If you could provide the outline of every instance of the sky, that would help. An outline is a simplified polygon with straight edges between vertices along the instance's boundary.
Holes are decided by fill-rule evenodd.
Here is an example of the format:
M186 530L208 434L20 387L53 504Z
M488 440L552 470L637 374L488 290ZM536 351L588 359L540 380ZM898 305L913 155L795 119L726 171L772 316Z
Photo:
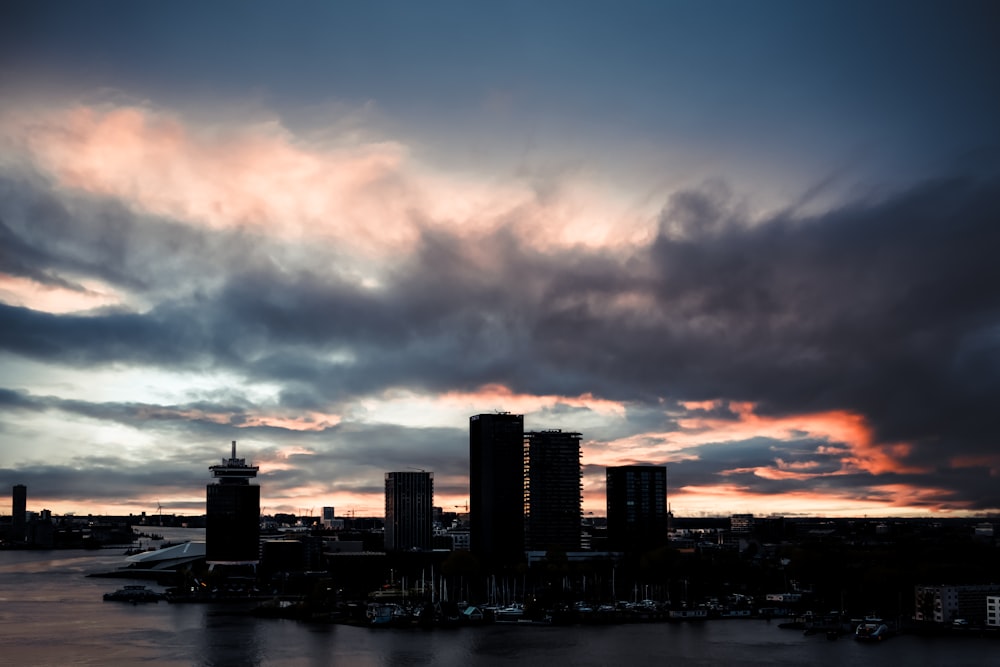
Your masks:
M604 515L607 465L667 465L670 506L675 515L974 516L1000 512L1000 122L1000 10L995 2L713 0L490 2L66 2L9 0L0 6L0 488L28 485L28 508L56 513L203 513L209 472L237 440L238 455L259 466L263 512L382 514L385 471L433 471L436 504L452 511L468 503L469 416L499 411L523 414L526 430L563 429L582 433L583 510Z

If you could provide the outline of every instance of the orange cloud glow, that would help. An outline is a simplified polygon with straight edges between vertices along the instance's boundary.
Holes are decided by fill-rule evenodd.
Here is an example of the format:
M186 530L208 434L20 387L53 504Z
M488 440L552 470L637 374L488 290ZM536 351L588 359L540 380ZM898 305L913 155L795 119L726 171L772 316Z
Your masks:
M723 476L751 473L761 479L801 481L860 473L871 474L926 472L904 462L912 448L906 444L884 444L876 442L871 428L863 416L845 411L834 411L777 417L758 415L754 404L747 402L696 401L679 403L687 411L716 412L723 408L731 417L687 415L676 419L678 430L638 434L605 443L590 443L586 448L586 462L593 465L621 465L629 460L669 463L698 459L700 446L741 441L762 437L781 442L806 438L825 440L828 444L819 448L819 452L840 464L836 470L824 469L820 461L789 461L778 456L767 465L721 471ZM814 507L830 512L878 511L873 505L905 508L936 503L942 496L939 490L921 490L904 485L875 487L897 495L874 501L840 497L830 489L814 494L798 491L784 492L780 499L770 494L755 494L750 488L725 484L717 486L671 488L672 502L689 502L693 512L712 507L786 507L792 512ZM966 463L983 464L982 459Z
M295 417L267 416L261 415L248 417L238 427L243 428L263 426L295 431L322 431L337 425L341 422L341 417L337 415L329 415L313 412L309 412Z
M727 408L737 419L725 419L713 417L690 417L676 420L682 432L669 437L673 442L691 446L715 442L739 441L755 437L764 437L780 440L787 440L805 437L824 439L832 443L843 443L848 449L841 460L847 471L862 471L876 475L890 472L905 473L924 472L925 470L904 464L903 460L910 454L911 445L903 443L875 443L873 432L863 415L840 410L779 417L762 416L755 413L755 405L744 402L730 402Z
M968 509L965 504L947 502L948 492L944 490L898 484L874 486L860 499L856 489L837 490L828 488L820 492L790 490L779 495L756 493L748 486L719 484L710 486L685 486L670 489L670 503L674 512L682 515L711 514L718 513L718 508L726 508L727 513L747 512L756 513L765 512L788 515L806 515L851 517L867 514L900 516L925 514L931 510L941 513L962 512Z
M990 469L990 475L995 477L1000 476L1000 455L981 455L979 456L968 456L954 457L949 461L949 465L954 468L967 468L982 467Z
M681 401L677 403L688 411L706 411L714 409L719 406L719 401Z

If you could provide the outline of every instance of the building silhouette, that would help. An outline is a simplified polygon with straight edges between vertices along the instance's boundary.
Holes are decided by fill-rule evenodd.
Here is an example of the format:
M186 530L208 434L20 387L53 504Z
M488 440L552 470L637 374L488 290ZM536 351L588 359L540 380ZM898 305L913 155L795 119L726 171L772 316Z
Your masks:
M511 563L522 559L524 549L524 443L523 416L506 413L477 414L470 418L470 549L486 565Z
M668 523L667 500L667 475L665 466L651 466L635 465L611 467L606 468L607 527L609 547L619 550L646 550L667 544Z
M10 540L13 543L23 543L26 537L27 489L25 485L18 484L13 486L12 493L12 518Z
M422 471L418 472L385 472L385 510L384 541L386 551L432 550L433 546L433 473Z
M236 441L232 441L232 453L229 459L223 459L221 465L209 466L217 481L207 486L206 539L206 562L210 565L256 565L259 561L260 487L249 482L257 475L259 467L247 465L245 458L236 458Z
M545 551L555 549L565 551L579 551L581 541L581 500L580 433L547 430L524 433L524 513L526 550Z

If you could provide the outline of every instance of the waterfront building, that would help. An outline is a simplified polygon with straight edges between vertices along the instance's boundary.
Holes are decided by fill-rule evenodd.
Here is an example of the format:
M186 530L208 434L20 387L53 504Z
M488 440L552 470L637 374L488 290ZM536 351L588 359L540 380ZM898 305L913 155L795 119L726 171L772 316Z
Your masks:
M10 541L13 543L22 543L26 540L27 490L26 485L18 484L13 486L12 493L12 517Z
M523 558L524 542L524 443L523 416L503 412L470 416L470 548L484 562L512 563Z
M667 466L633 465L606 468L606 496L608 540L610 548L622 550L646 550L666 545L668 537L667 487Z
M384 541L386 551L431 550L433 533L433 472L385 472L385 508Z
M232 453L229 459L222 459L222 464L209 467L217 481L207 485L206 526L206 562L210 565L256 565L259 561L260 487L249 482L256 476L259 468L247 464L245 459L236 457L236 441L232 441Z
M732 514L730 518L730 533L744 535L749 534L753 532L755 524L753 514Z
M323 507L321 520L323 527L328 529L332 528L335 520L335 507Z
M580 457L580 433L563 431L557 429L524 433L524 506L525 548L529 550L542 550L579 551L581 542L581 501L582 497Z
M469 530L460 528L453 528L446 531L447 536L450 538L451 550L456 551L470 551L470 534Z
M987 620L988 600L989 596L1000 596L1000 584L979 584L975 585L915 585L915 609L914 620L942 624L948 624L960 619L974 625L983 625Z

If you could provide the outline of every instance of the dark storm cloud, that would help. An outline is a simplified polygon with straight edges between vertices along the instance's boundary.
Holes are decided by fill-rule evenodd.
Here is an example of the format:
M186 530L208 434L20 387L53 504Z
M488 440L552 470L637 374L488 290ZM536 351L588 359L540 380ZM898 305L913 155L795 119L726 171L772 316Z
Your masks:
M885 201L845 208L808 220L776 219L755 227L729 227L724 234L673 241L661 236L652 250L660 274L659 303L681 315L680 344L664 349L673 380L693 398L707 398L724 391L728 397L759 401L764 409L775 413L842 408L857 410L872 419L882 440L924 441L962 439L974 447L990 448L989 397L998 387L1000 297L993 286L1000 284L1000 265L994 256L1000 245L1000 193L995 179L955 178L926 183ZM691 363L677 363L680 350Z
M0 267L7 273L31 278L48 285L73 286L71 282L59 277L63 273L71 273L134 289L142 289L141 267L149 255L148 246L162 250L166 244L156 242L157 228L145 225L117 201L105 200L97 202L56 193L50 182L23 169L19 172L8 170L0 171L0 231L4 249L0 254ZM180 253L197 247L197 243L175 243L166 247ZM174 235L193 234L189 228L172 224Z
M1000 388L1000 276L1000 182L989 167L979 176L946 177L807 217L788 212L751 222L738 199L719 186L679 193L665 207L654 242L625 256L601 249L541 249L506 227L472 241L440 231L426 231L410 256L397 258L379 288L365 288L340 274L336 261L322 262L326 248L300 248L296 266L290 246L257 247L240 231L192 231L170 221L139 218L94 201L71 216L50 201L48 209L3 204L4 233L18 253L22 275L73 270L156 295L171 294L146 311L54 315L11 306L0 306L0 347L18 355L85 366L113 363L167 367L215 367L283 386L285 407L329 409L342 400L394 388L470 391L486 383L501 383L520 393L579 395L640 402L718 399L753 401L764 415L850 409L871 421L878 442L913 444L907 463L938 474L954 459L995 453L994 402ZM971 462L966 471L981 492L990 471ZM36 210L45 210L46 235L31 231ZM965 478L954 472L933 479L959 487ZM47 239L64 232L71 240L61 243ZM722 462L704 457L704 465L718 469ZM400 449L388 438L383 454Z
M142 507L140 499L148 497L152 489L166 497L171 495L190 496L192 490L204 485L211 479L206 467L203 472L188 465L171 465L160 462L154 466L125 467L119 458L103 460L99 457L88 457L86 461L74 461L68 464L39 464L0 469L0 484L7 488L14 484L26 484L29 494L29 508L36 509L31 497L42 497L51 502L65 500L72 504L82 498L93 501ZM185 513L192 508L184 507Z

